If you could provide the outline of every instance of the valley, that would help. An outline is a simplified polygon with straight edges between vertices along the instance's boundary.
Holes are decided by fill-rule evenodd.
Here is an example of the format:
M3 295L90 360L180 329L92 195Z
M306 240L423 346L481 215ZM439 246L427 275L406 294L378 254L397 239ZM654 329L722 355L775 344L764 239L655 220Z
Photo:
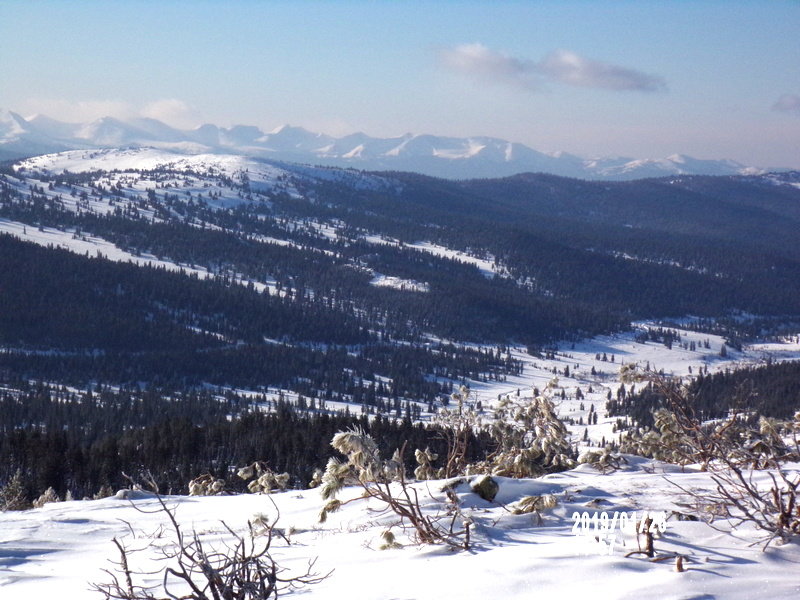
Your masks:
M625 379L630 367L689 386L706 418L791 419L800 401L796 383L800 358L800 255L794 241L800 217L797 173L660 179L601 184L532 173L494 180L450 181L401 172L375 173L300 165L235 155L184 155L153 147L65 151L4 164L0 176L0 482L26 472L25 493L33 499L49 487L57 497L90 498L0 514L0 586L18 593L48 594L57 585L72 594L104 579L94 564L69 575L63 568L68 555L107 556L109 535L144 553L136 568L147 585L160 585L150 574L155 546L146 530L161 527L156 496L131 490L100 499L143 478L157 484L178 516L215 546L246 530L242 519L280 518L293 528L278 552L294 574L309 559L338 572L306 591L352 598L348 581L367 564L381 578L389 562L377 560L378 545L398 560L450 573L487 556L509 597L523 597L531 564L551 572L544 588L582 594L586 584L623 580L630 594L650 593L674 582L670 567L679 555L689 571L677 590L704 586L728 597L752 597L754 586L738 586L738 596L719 577L770 573L779 594L792 587L785 565L797 560L794 545L775 547L754 558L748 545L760 532L723 519L724 535L705 523L682 522L693 510L677 485L713 496L717 474L622 452L655 432L653 412L665 404L647 383ZM447 557L451 550L420 547L408 527L350 506L317 524L321 501L316 490L301 491L330 464L332 435L345 430L369 432L383 457L402 447L430 452L434 476L411 483L427 517L440 520L443 505L474 527L470 551ZM513 479L498 473L499 500L480 500L463 481L445 495L442 462L449 452L446 419L467 414L471 424L465 459L475 465L498 453L503 441L490 433L512 406L526 406L543 394L564 426L571 466L598 452L617 466L604 472L587 463L565 470L544 464L543 477ZM621 530L609 546L574 534L574 514L663 511L668 532L657 539L655 561L635 558L643 538ZM363 597L481 597L487 586L450 581L444 593L425 570L422 580L379 594L371 582ZM289 490L274 492L274 504L247 492L235 470L255 460L284 473ZM185 496L199 474L220 482L220 497ZM555 506L527 515L512 514L526 498L545 498ZM131 519L127 496L151 514L132 529L113 524ZM410 474L416 463L409 453L398 459ZM347 562L336 556L340 542L350 548ZM73 539L71 523L80 521L82 534ZM356 502L355 490L347 486L343 498ZM581 576L567 585L567 572Z

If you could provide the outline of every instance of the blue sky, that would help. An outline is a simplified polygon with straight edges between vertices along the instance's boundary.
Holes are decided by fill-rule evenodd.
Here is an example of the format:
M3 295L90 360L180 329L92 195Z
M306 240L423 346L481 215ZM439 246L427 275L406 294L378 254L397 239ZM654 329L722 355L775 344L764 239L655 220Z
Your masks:
M269 130L286 123L336 135L360 131L377 137L408 132L458 136L487 135L518 141L540 150L563 150L584 156L613 155L660 157L679 152L702 158L731 158L756 166L800 166L800 1L563 1L471 2L243 1L4 1L0 3L0 106L28 116L37 112L72 122L105 116L152 116L186 129L209 121L220 125L253 124Z

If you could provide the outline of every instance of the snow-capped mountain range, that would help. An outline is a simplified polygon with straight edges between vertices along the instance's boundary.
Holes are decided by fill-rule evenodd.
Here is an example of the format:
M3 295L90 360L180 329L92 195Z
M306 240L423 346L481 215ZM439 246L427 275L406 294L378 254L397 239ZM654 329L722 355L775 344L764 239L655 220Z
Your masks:
M214 153L237 154L283 161L368 170L410 171L440 177L461 179L499 177L525 172L540 172L585 179L625 180L683 174L728 175L760 173L764 171L729 160L702 160L679 154L660 159L635 159L627 157L612 157L588 159L565 153L542 153L522 144L489 137L459 138L408 134L392 138L374 138L360 132L339 138L308 131L299 127L283 126L267 134L256 126L237 125L227 129L209 123L192 130L179 130L155 119L139 118L123 121L109 116L84 124L65 123L40 115L27 119L9 110L0 110L0 159L17 158L77 149L136 146L153 147L188 154Z

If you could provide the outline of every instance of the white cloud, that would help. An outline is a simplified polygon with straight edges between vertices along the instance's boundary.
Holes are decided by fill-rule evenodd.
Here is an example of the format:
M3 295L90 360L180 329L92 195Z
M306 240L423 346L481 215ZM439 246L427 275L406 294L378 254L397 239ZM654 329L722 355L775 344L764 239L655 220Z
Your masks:
M138 113L144 117L156 119L174 127L189 129L198 126L200 122L199 114L186 103L182 100L172 98L158 100L145 105Z
M537 65L540 71L554 81L581 87L598 88L623 91L629 90L654 92L666 90L666 85L662 78L635 70L585 58L573 52L565 50L558 50L549 54Z
M122 119L136 118L137 113L129 103L120 101L110 100L71 101L60 99L34 98L26 102L23 110L31 114L42 114L61 121L72 123L83 123L107 116Z
M581 87L606 89L620 91L666 91L666 85L662 78L632 69L586 58L568 50L555 50L538 62L506 55L495 51L479 43L473 43L440 50L438 54L441 65L451 71L468 76L480 82L502 84L533 91L540 90L545 82L554 82Z
M439 55L440 63L449 70L472 77L478 80L510 85L535 91L541 87L541 78L537 70L536 64L531 61L519 59L496 52L479 43L473 43L440 50Z
M794 94L784 94L779 99L772 107L773 111L785 112L800 115L800 95Z
M71 123L85 123L104 117L110 117L125 120L141 117L146 117L160 120L173 127L190 128L200 124L199 114L182 100L172 98L153 101L143 106L136 106L128 102L113 100L95 100L75 101L47 98L33 98L26 102L23 109L28 115L42 114L60 121Z
M337 116L314 115L303 120L303 127L311 131L324 133L333 137L342 137L357 132L358 128L345 119Z

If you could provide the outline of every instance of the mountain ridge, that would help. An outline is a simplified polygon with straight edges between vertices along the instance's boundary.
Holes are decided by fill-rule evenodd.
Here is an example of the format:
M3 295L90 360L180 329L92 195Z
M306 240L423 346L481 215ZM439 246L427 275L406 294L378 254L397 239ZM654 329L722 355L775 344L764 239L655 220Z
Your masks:
M486 136L474 136L462 138L409 133L396 137L376 138L359 131L339 138L309 131L301 127L285 125L268 132L251 125L234 125L230 129L207 123L191 130L179 130L153 118L120 119L105 117L86 123L65 123L40 114L27 119L14 112L0 109L0 159L20 158L69 150L130 146L148 146L190 154L212 153L237 154L276 160L373 171L408 171L450 179L497 178L528 172L540 172L574 178L596 180L627 180L674 175L726 175L759 174L767 171L726 159L719 160L699 159L681 154L656 159L650 158L612 157L584 158L564 152L541 152L523 144Z

